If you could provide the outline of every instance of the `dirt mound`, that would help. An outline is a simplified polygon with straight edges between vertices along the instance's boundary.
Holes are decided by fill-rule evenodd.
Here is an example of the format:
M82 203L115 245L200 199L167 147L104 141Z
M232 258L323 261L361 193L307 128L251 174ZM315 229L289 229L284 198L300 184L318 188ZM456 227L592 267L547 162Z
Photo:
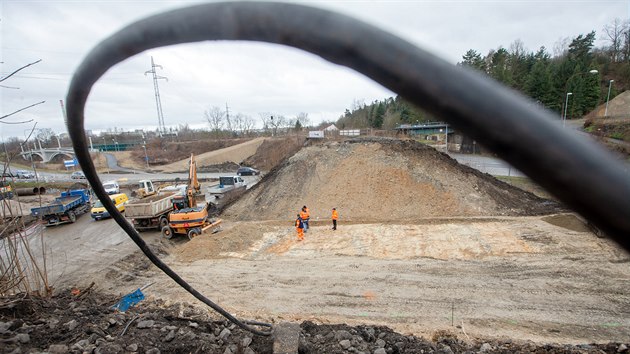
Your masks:
M618 116L626 116L630 115L630 111L628 107L630 107L630 91L626 91L621 93L612 99L608 103L608 107L607 116L611 117ZM603 117L606 112L606 103L604 102L584 117L589 118Z
M301 150L271 172L236 203L227 208L223 215L239 220L266 220L293 219L304 204L311 208L311 219L329 219L332 207L338 208L342 220L400 222L416 220L427 217L540 215L558 211L560 207L554 202L540 198L459 163L434 149L414 141L383 138L362 138L339 142L332 142L311 145Z

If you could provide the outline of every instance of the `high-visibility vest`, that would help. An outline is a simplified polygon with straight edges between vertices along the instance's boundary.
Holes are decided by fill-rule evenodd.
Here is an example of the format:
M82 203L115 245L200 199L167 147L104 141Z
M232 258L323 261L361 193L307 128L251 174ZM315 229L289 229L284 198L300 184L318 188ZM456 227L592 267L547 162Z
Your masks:
M332 213L332 218L333 220L337 220L338 218L338 212L335 210L333 210Z

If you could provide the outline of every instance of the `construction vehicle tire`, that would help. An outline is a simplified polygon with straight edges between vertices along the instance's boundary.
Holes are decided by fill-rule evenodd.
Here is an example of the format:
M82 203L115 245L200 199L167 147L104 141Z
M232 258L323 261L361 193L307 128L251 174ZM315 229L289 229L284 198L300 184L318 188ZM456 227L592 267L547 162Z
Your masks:
M76 215L73 211L69 211L67 214L71 223L74 223L76 220Z
M159 225L160 229L162 229L169 224L168 219L165 217L161 217L159 220Z
M187 235L189 239L190 240L191 240L195 237L201 234L201 229L199 228L193 228L189 230L188 229Z
M173 236L173 231L171 227L170 226L166 226L161 229L161 233L163 237L170 240Z

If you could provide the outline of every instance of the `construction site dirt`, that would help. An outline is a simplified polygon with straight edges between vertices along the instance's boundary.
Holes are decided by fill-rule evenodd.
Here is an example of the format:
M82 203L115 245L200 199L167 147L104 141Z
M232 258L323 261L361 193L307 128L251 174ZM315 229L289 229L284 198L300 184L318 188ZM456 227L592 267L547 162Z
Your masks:
M497 350L501 341L568 344L630 342L630 255L606 238L598 238L580 217L554 202L540 198L461 165L444 154L411 141L364 139L307 146L268 173L263 179L223 213L223 231L194 238L161 239L158 232L145 232L141 235L167 264L200 291L238 317L274 323L301 322L303 337L311 327L313 339L325 327L304 325L305 320L319 325L386 326L401 334L433 338L441 332L478 345L487 340ZM77 223L43 230L45 241L55 258L48 266L58 289L72 286L82 288L93 282L98 292L119 296L152 282L145 292L150 301L138 305L139 309L158 300L163 307L186 302L203 312L204 306L154 267L112 220L94 222L84 216ZM311 208L311 226L302 242L297 241L294 220L302 204ZM338 230L331 230L330 211L335 206L340 214ZM321 344L319 352L344 352ZM439 335L432 348L440 343Z

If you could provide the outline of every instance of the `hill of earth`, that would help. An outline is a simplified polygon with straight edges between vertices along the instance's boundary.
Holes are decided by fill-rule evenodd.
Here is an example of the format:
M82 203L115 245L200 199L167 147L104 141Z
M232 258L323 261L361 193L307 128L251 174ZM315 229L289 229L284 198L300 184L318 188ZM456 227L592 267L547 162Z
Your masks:
M413 221L423 218L447 217L540 215L556 212L561 208L554 202L540 198L459 163L450 157L416 141L384 138L360 138L339 142L330 142L310 145L302 149L273 170L245 195L225 210L224 216L236 220L270 220L293 219L304 204L311 209L311 219L328 219L333 206L339 210L341 218L347 221L373 222L378 221L396 222Z

